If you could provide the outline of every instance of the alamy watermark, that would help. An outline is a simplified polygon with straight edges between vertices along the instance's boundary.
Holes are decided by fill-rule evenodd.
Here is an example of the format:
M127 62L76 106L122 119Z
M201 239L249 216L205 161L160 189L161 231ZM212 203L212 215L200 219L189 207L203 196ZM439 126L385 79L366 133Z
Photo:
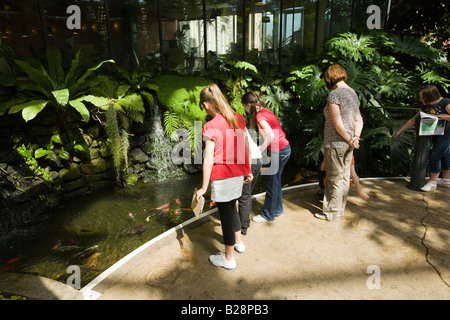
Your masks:
M188 164L203 164L203 154L202 121L195 121L193 132L193 148L191 142L191 134L186 128L177 129L175 132L180 142L173 147L171 151L171 160L175 165ZM214 157L215 163L232 164L244 164L246 159L245 144L245 132L241 130L226 129L225 137L220 136L220 131L215 131L216 141L220 141L225 142L225 150L222 143L216 148ZM278 172L279 164L279 158L277 152L273 152L269 155L266 149L261 152L262 157L260 160L263 165L270 165L261 169L261 175L272 175ZM263 143L263 138L257 139L257 131L254 129L248 129L248 139L252 139L259 148ZM275 138L271 143L272 150L278 150L279 144L279 140ZM278 129L273 129L276 138L278 135ZM251 163L256 164L257 159L252 158Z
M81 289L81 271L79 266L75 265L71 265L67 267L66 272L66 273L71 274L66 281L66 284L70 287L76 289Z
M381 289L381 270L379 266L375 265L371 265L367 268L366 272L367 274L371 274L366 281L366 284L367 288L371 290L376 289Z
M69 30L77 29L81 29L81 8L77 5L71 5L67 7L66 13L70 15L67 20L66 25ZM381 8L377 5L371 5L367 7L366 13L370 15L366 21L366 25L368 29L381 29Z

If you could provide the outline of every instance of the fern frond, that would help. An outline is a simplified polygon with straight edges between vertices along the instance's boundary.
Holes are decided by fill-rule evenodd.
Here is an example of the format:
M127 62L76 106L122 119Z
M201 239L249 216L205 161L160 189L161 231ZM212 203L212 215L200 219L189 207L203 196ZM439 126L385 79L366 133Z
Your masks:
M167 111L164 114L164 121L165 131L169 136L178 129L180 124L180 120L178 114L173 112Z
M247 70L248 69L256 73L258 73L257 67L252 64L245 61L239 61L234 64L235 68Z

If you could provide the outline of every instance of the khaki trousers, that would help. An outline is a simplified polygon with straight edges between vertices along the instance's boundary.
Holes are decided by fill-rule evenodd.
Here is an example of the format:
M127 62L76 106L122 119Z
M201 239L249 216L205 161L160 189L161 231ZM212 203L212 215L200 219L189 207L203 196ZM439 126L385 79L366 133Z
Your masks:
M350 170L353 153L353 148L349 147L345 148L325 148L324 153L326 164L326 179L325 192L323 200L323 207L322 211L327 217L328 221L340 221L340 216L344 215L350 183Z

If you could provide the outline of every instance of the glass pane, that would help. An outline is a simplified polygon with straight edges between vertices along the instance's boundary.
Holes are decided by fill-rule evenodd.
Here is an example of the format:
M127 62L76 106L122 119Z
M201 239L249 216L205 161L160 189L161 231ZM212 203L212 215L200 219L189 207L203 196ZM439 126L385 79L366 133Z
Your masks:
M85 65L92 65L92 63L109 58L109 54L107 42L106 12L103 1L78 1L77 5L79 6L81 17L81 29L74 29L72 30L67 27L67 20L71 15L66 13L68 6L73 5L73 1L43 0L47 30L48 44L56 46L65 52L72 55L81 48L81 63Z
M203 69L204 64L203 9L202 2L195 0L182 0L174 2L161 1L161 16L163 68L175 69L180 70L185 69L186 72L194 71Z
M325 31L328 39L333 37L340 33L350 30L351 20L351 2L347 0L330 0L327 12L327 27Z
M246 57L246 60L252 63L262 63L269 62L274 64L278 63L280 31L280 0L269 0L265 1L247 1L248 22L247 25L247 36L246 40L248 49Z
M44 45L39 16L39 9L36 1L26 0L28 1L0 1L0 43L4 43L14 49L16 56L21 57L40 56L43 52Z
M305 51L306 48L314 48L315 44L315 34L316 2L314 1L297 0L283 1L283 13L282 22L283 26L282 39L282 61L286 64L295 64L306 58Z
M160 50L159 27L158 21L157 0L151 0L145 1L138 1L137 14L138 18L137 23L137 32L138 46L140 61L140 67L149 70L153 70L159 68L161 63Z
M230 56L232 59L241 60L243 56L242 46L243 44L243 39L242 35L243 31L243 9L241 0L230 0L226 2L218 0L206 0L207 16L207 41L208 59L209 63L213 62L215 54L220 57Z

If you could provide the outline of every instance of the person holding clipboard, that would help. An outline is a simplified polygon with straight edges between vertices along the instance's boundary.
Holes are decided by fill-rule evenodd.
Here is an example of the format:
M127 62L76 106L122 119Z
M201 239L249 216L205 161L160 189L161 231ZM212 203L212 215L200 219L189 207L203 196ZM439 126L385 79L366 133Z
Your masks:
M229 105L227 100L216 84L212 84L202 90L200 94L200 105L213 119L206 123L202 133L205 143L202 186L196 193L196 201L201 201L203 196L206 192L211 180L211 200L216 202L220 217L225 251L209 257L210 262L214 265L230 270L236 269L236 261L234 257L234 250L241 253L245 251L245 247L241 239L241 224L236 205L237 199L241 196L243 184L251 182L253 178L249 162L250 153L246 128L246 124L242 116L234 111Z
M419 116L421 111L428 114L433 115L440 119L446 120L447 124L443 135L433 135L433 146L429 154L429 162L430 180L421 189L421 191L428 192L436 189L438 184L444 187L450 187L450 99L442 97L436 86L432 85L428 85L420 90L419 95L420 100L423 104L421 110L414 117L410 119L393 135L393 139L397 139L403 132L415 125L415 118ZM438 178L442 172L442 180L438 182Z

